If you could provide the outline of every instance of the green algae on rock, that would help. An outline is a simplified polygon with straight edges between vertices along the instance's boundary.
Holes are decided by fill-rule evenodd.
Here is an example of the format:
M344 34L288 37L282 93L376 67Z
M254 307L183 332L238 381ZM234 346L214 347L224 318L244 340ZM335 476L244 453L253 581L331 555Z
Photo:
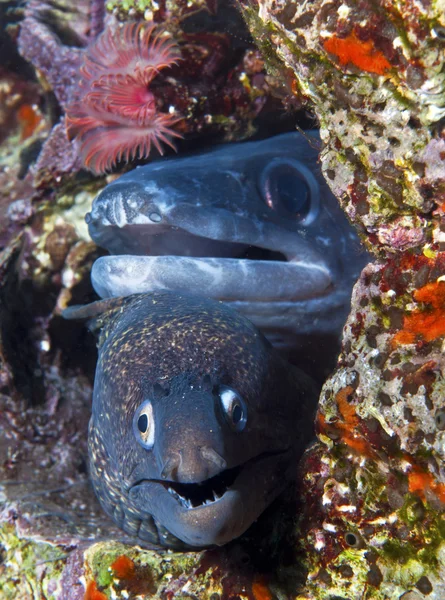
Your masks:
M57 600L61 587L61 576L67 554L62 550L49 543L40 542L18 537L14 525L3 522L0 526L1 563L0 570L0 595L3 600L26 600L34 598L44 598L50 600Z
M144 17L145 20L163 21L172 19L179 20L186 18L195 13L205 10L211 14L216 14L218 6L216 0L191 0L184 2L181 0L162 0L161 2L154 0L106 0L105 4L107 11L111 12L120 19L124 19L129 17L133 18L138 14Z

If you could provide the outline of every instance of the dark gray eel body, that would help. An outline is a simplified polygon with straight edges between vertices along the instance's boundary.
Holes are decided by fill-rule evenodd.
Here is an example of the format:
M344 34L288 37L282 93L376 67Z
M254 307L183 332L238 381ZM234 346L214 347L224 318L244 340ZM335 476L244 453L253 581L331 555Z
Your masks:
M98 259L92 270L93 286L105 300L86 308L68 311L67 316L96 316L92 328L101 329L90 433L90 463L94 488L105 510L126 532L144 541L172 547L222 545L244 532L294 476L298 459L311 434L311 419L316 397L313 384L298 368L288 365L243 313L277 346L297 346L315 334L339 334L347 313L352 285L366 260L355 235L319 172L316 134L309 140L297 132L258 142L227 145L205 154L156 162L133 170L106 187L97 197L87 218L91 238L114 255Z
M318 162L318 134L293 132L262 141L225 145L203 154L154 162L127 173L109 185L99 194L86 218L92 239L113 254L96 260L92 272L93 286L102 298L161 290L168 290L203 295L226 302L246 316L277 346L289 348L304 347L309 337L329 334L338 338L349 310L351 288L369 257L360 248L359 241L322 176Z
M242 534L295 476L299 457L311 436L311 425L317 397L315 386L303 372L287 363L250 321L221 302L170 292L154 292L101 301L85 307L68 309L64 315L69 318L93 318L89 327L100 331L92 413L89 430L90 471L94 488L103 508L123 530L145 542L176 548L221 545Z

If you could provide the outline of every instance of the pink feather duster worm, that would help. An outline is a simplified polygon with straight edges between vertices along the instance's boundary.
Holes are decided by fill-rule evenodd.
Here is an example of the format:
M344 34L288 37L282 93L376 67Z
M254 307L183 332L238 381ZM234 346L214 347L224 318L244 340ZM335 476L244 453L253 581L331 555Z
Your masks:
M140 23L129 23L118 29L106 29L87 50L82 68L81 88L83 92L81 98L67 109L67 125L69 138L76 137L84 166L96 173L102 173L110 169L120 160L129 161L135 158L147 158L153 145L163 154L161 142L175 148L170 137L182 137L173 128L180 119L175 115L159 112L154 95L150 90L151 82L161 70L176 64L180 57L178 47L165 32L152 24Z

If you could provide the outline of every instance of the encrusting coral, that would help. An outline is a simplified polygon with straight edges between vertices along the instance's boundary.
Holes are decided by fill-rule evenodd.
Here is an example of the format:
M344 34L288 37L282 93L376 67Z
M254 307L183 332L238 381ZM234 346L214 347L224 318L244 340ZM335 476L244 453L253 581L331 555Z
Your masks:
M252 32L265 52L293 71L300 89L314 105L326 146L320 156L325 177L367 246L380 260L365 269L355 289L338 368L323 388L317 417L318 443L307 453L303 471L303 511L299 536L308 572L306 591L297 597L308 599L345 598L402 599L444 598L445 548L444 393L445 369L443 350L445 337L444 158L444 39L445 15L443 2L396 3L313 0L304 3L263 0L240 1Z

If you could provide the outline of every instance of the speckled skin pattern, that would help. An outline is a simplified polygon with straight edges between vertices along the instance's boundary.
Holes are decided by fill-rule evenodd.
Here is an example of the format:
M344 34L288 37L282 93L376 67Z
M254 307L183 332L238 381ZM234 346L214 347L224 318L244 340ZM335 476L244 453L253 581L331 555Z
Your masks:
M143 542L173 547L221 545L244 532L295 475L295 463L311 435L310 423L317 394L312 382L300 371L286 363L249 321L223 304L191 296L160 292L102 301L74 311L74 316L95 316L90 327L100 329L99 356L95 379L92 414L89 431L90 470L95 491L106 512L129 534ZM231 429L221 412L219 397L228 386L243 398L246 423L242 432ZM154 417L154 444L149 450L137 442L133 424L138 407L146 400L152 401ZM189 497L190 488L205 489L210 478L210 488L218 490L220 498L208 504L185 507L167 488L173 488L183 497ZM217 476L238 467L227 488L218 488Z
M353 294L351 314L347 321L338 368L323 388L317 418L318 442L306 455L304 466L304 507L299 534L308 572L307 586L297 597L307 599L444 599L445 560L444 381L445 304L444 189L444 40L445 14L443 2L349 2L318 0L299 2L256 0L240 2L251 30L266 54L279 59L295 73L295 85L313 102L326 146L320 157L326 179L378 262L365 268Z

